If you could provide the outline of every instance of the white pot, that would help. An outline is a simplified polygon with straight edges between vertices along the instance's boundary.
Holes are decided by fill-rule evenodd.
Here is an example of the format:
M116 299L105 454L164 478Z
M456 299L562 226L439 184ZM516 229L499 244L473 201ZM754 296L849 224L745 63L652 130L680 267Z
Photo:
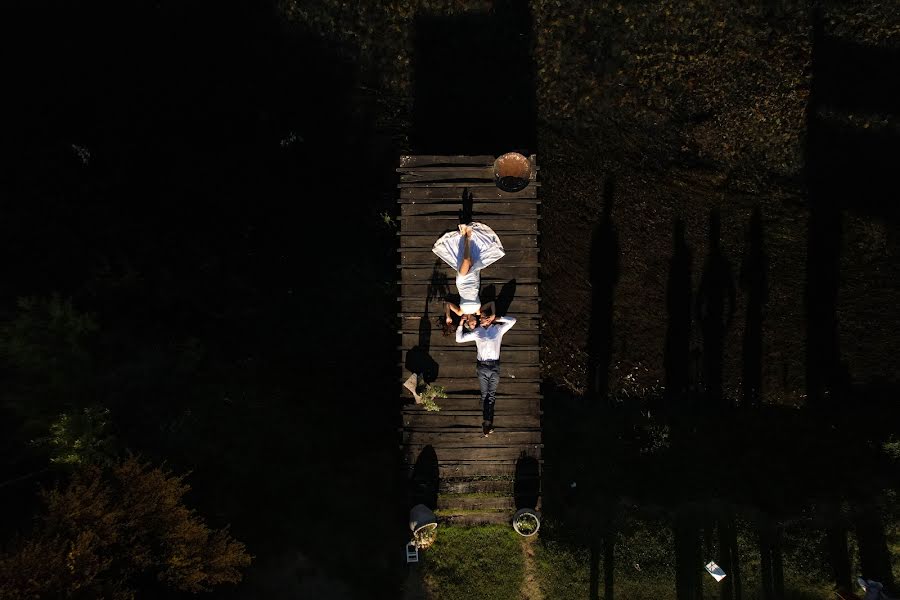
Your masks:
M540 527L540 514L534 509L524 508L517 511L514 515L512 521L513 527L516 532L525 537L530 537L536 534ZM527 532L520 531L518 524L519 518L524 515L530 515L534 520L536 525L533 531Z

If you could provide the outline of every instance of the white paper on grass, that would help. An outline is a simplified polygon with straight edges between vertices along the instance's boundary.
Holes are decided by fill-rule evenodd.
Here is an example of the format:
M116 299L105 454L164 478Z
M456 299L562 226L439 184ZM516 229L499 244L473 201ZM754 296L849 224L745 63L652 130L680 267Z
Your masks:
M718 582L725 578L726 576L725 572L715 562L711 561L705 565L706 570L710 573L711 576L715 578L717 582Z
M418 548L415 543L411 542L406 544L406 557L407 563L418 562L419 559Z

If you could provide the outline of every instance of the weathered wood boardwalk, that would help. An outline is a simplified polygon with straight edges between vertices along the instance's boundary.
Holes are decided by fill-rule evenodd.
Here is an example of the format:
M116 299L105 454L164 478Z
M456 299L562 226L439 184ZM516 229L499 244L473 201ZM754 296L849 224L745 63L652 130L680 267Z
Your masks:
M506 193L495 186L493 175L494 156L415 156L400 157L399 295L401 384L412 372L426 372L426 379L445 387L449 397L438 401L440 412L428 412L403 390L401 445L405 469L413 492L418 498L430 498L441 520L472 522L506 522L518 507L534 507L539 502L541 457L540 366L540 286L538 257L539 187L535 155L530 156L534 169L531 184L517 193ZM456 293L454 271L430 251L438 237L469 218L494 228L507 254L482 272L482 301L496 299L499 312L517 316L517 324L504 336L501 357L501 376L495 408L495 433L483 438L479 386L475 370L476 350L473 343L456 344L453 334L444 338L441 329L445 298Z

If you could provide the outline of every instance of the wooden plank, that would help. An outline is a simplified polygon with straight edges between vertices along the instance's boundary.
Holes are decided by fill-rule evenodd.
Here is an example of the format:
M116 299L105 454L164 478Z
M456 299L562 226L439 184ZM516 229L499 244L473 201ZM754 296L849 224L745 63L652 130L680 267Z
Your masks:
M398 235L400 242L398 251L401 252L405 249L427 249L429 252L440 235L427 233L425 234L406 233ZM520 232L504 233L497 232L501 239L503 245L506 250L517 248L538 248L537 238L537 234L524 234Z
M506 279L535 278L539 277L540 264L535 262L534 264L512 264L499 261L489 267L494 276ZM399 284L418 282L431 282L436 270L432 267L415 266L405 267L399 266L400 273ZM453 272L450 267L438 269L438 273L443 274L449 277ZM449 280L455 281L455 276Z
M424 299L418 298L402 298L397 298L401 303L401 311L407 313L424 313L427 304L429 315L439 315L443 314L445 302L443 298L435 299L427 303ZM513 315L524 314L539 314L539 298L514 298L510 303L507 309L501 313Z
M415 281L400 285L400 297L423 298L427 297L429 291L433 294L439 291L430 281ZM514 279L516 297L536 297L540 295L538 283L531 279ZM490 271L484 270L481 280L482 296L486 295L486 288L493 287L495 295L506 286L512 287L513 280L499 279L487 276ZM454 280L450 280L446 282L448 293L452 293L454 288Z
M493 155L401 155L399 161L400 167L426 167L430 165L440 164L481 165L493 165L497 157ZM533 153L527 156L532 165L537 165L537 155Z
M396 184L400 188L416 187L435 188L457 188L461 190L466 187L470 188L487 187L496 187L496 184L493 180L489 182L484 182L476 181L459 183L457 182L440 182L402 183ZM531 181L527 187L541 187L541 181Z
M443 400L474 400L476 403L471 406L480 406L480 389L473 389L467 390L448 391L448 398ZM498 396L502 397L506 400L518 400L534 402L544 399L540 393L535 394L530 392L522 394L502 393L498 391ZM540 380L530 382L538 385ZM538 404L534 404L536 410L539 406ZM463 408L470 408L468 407L460 407Z
M435 240L446 232L456 228L455 226L448 226L447 229L434 232L424 231L415 231L408 228L399 230L394 234L400 238L410 236L416 238L418 246L424 248L430 248ZM530 232L512 228L507 228L504 223L493 223L492 228L504 241L504 247L508 247L506 238L512 236L536 236L539 232L533 231ZM421 238L431 238L432 242L419 243ZM408 247L408 245L404 246L402 238L401 240L401 247Z
M412 398L408 393L403 397L411 401L403 407L404 414L418 412L424 415L439 415L445 412L455 413L462 410L476 412L481 410L480 392L477 388L477 379L475 382L476 388L470 397L448 397L436 401L442 410L438 412L426 411L422 405L417 405L412 402ZM495 412L502 410L507 413L526 414L539 414L542 399L534 395L513 393L511 389L506 389L504 395L504 387L502 383L498 388L498 395L495 402Z
M440 479L438 488L439 494L471 494L475 493L490 494L506 494L513 498L516 482L514 477L498 479L497 478L485 479L468 480L452 479ZM536 492L540 494L540 477L536 479L531 479L527 480L532 494Z
M423 317L422 313L402 313L396 313L400 319L399 326L401 331L408 332L418 332L420 327L420 322ZM536 331L540 321L540 315L523 314L515 315L517 318L517 322L514 328L510 333L514 330L518 332L529 331ZM427 320L431 325L433 332L440 335L440 331L436 316L439 315L428 315Z
M495 429L494 433L485 438L480 427L455 432L448 430L437 432L432 431L406 430L402 433L402 443L409 445L431 445L436 448L451 447L494 446L506 446L536 444L541 444L541 431L519 431L507 429Z
M490 445L459 447L448 447L434 448L439 463L444 462L469 461L485 461L492 462L501 460L516 461L523 451L534 457L539 457L541 449L538 445L531 444L527 445L498 446ZM409 444L404 446L406 457L417 457L426 445L414 444ZM479 440L486 441L490 440L491 436L487 438L474 436L474 445Z
M403 426L407 428L424 429L463 427L469 427L476 428L481 426L483 413L479 410L459 411L449 411L444 409L436 413L428 411L419 411L415 413L403 413L402 418ZM506 413L497 413L495 405L495 417L497 427L539 429L541 425L540 416L531 409L526 414Z
M438 486L439 495L448 494L471 494L475 493L488 494L503 494L512 496L514 491L515 481L512 477L502 479L484 479L467 481L461 480L440 480Z
M455 346L436 348L431 348L428 355L439 364L441 368L460 363L468 367L475 368L476 356L474 343L463 343ZM539 350L532 349L506 348L501 350L501 367L509 367L538 366L539 358ZM401 350L401 363L405 363L409 350Z
M509 332L510 336L513 332L520 334L525 333L540 334L540 315L522 314L515 315L517 320L515 326ZM422 319L422 313L400 313L397 315L402 330L411 333L419 331L419 325ZM429 315L428 320L431 326L431 335L433 340L436 337L443 337L443 333L437 327L436 319L435 315ZM451 332L450 335L455 343L456 338L455 332Z
M435 234L435 240L444 233L457 228L459 221L458 215L436 215L432 216L398 216L403 232L415 232L421 234L428 233ZM521 233L532 234L537 234L538 222L540 215L528 217L513 215L496 215L487 223L498 235L502 242L504 238L500 231L517 231ZM425 247L430 247L433 243Z
M448 164L432 165L410 166L401 166L396 168L395 172L402 174L421 174L425 175L435 173L439 174L446 173L461 173L465 175L484 175L484 179L494 180L494 160L489 165L477 164ZM530 160L532 170L531 179L535 179L541 167Z
M496 185L493 167L467 166L448 166L435 168L401 168L395 169L400 175L400 181L406 183L414 182L418 183L431 182L484 182ZM536 181L538 168L533 168L529 181Z
M401 305L401 311L405 313L424 314L427 307L429 318L443 316L446 303L445 297L433 298L430 302L421 297L405 297L401 296L396 298ZM509 314L513 315L539 313L540 298L517 296L509 302L507 306L498 308L498 310L502 310L501 315ZM455 294L449 293L447 299L456 300ZM451 317L455 319L452 313Z
M430 246L426 248L402 248L400 254L401 262L404 266L413 265L418 265L433 266L436 260L441 260L433 253ZM537 249L533 248L513 248L509 249L505 249L505 255L496 262L486 267L485 271L496 266L502 265L501 261L519 264L532 264L537 262ZM455 271L444 262L442 260L440 264L445 265L455 275ZM453 283L452 278L448 283Z
M488 164L477 164L463 165L457 164L433 165L401 166L396 168L395 172L405 175L406 174L426 176L432 174L458 174L461 176L476 176L493 181L494 177L493 161Z
M517 460L499 460L497 461L439 461L438 472L440 481L450 481L456 478L487 477L515 477ZM415 459L401 466L403 473L407 476L411 475L414 467ZM540 458L538 462L543 462Z
M492 166L497 157L491 155L401 155L399 162L401 168L424 167L431 167L441 165L473 165Z
M503 340L504 348L507 343L513 343L521 345L540 345L540 332L534 327L527 327L527 322L521 319L504 336ZM452 330L448 336L444 336L436 321L436 318L429 318L431 326L428 343L432 345L455 345L455 335ZM424 343L420 339L421 334L417 323L396 331L401 337L400 345L407 348Z
M532 331L516 331L518 324L504 335L502 342L502 348L539 347L540 343L540 337L539 333ZM429 343L431 349L447 347L447 346L456 346L455 335L445 336L436 331L430 338ZM422 341L418 332L410 332L401 334L401 340L400 345L405 348L411 348L420 344Z
M469 494L440 494L438 497L437 509L442 510L453 510L502 511L510 513L515 512L515 498L511 495L491 495Z
M486 511L470 512L472 511L459 512L450 509L442 511L436 511L438 522L446 526L467 527L471 527L496 524L510 524L513 513L510 511Z
M504 335L504 347L507 339L511 339L521 335L540 335L539 323L528 315L521 315L516 315L518 320L515 326ZM437 327L436 319L429 317L431 328L431 334L430 343L441 345L451 345L455 344L455 332L451 332L448 336L444 337L441 329ZM421 319L414 320L410 319L402 319L401 335L412 334L419 335L419 324ZM539 341L535 341L533 345L540 345ZM417 341L413 345L421 343ZM404 341L402 345L406 345Z
M470 220L477 222L486 222L498 215L510 215L533 216L538 214L538 204L533 202L526 203L516 202L496 202L488 204L480 204L473 207ZM451 211L458 217L461 206L457 205L428 203L401 204L401 216L408 216L446 214Z
M496 184L492 167L468 166L448 166L450 167L435 168L397 169L400 174L400 181L404 183L449 182L475 182Z
M470 190L447 188L401 188L398 200L399 204L422 201L453 201L461 203L465 192L471 198L474 204L498 201L515 201L519 202L529 200L540 202L538 198L538 187L528 186L517 192L507 192L495 187L477 187Z
M510 197L505 197L472 199L472 208L475 214L489 214L493 212L504 210L495 208L498 205L507 205L523 207L528 206L540 206L542 202L541 198L529 197L517 197L513 195ZM450 197L440 197L420 198L414 197L397 199L397 203L401 209L401 214L404 207L423 206L442 207L436 210L460 210L463 206L463 198L455 196ZM433 192L434 190L415 188L406 188L410 191L426 191Z
M473 428L480 427L482 422L482 412L478 405L478 401L472 401L468 406L468 410L450 410L445 407L438 412L424 410L420 405L416 405L412 402L402 407L401 426L397 429L426 429L434 431ZM499 401L495 408L495 427L513 430L540 430L542 414L532 406L519 404L517 409Z
M460 359L439 364L438 371L438 378L434 383L438 385L444 385L443 380L448 379L455 380L469 377L473 378L473 383L477 388L478 382L476 377L475 358L475 348L473 344L470 349L472 361ZM536 364L507 364L502 361L501 366L501 379L512 381L526 379L538 379L541 375L540 366ZM404 370L404 380L412 373ZM504 387L506 383L502 380L499 387ZM501 361L505 355L505 350L501 355ZM404 367L402 361L399 366Z
M516 325L508 331L506 335L523 335L527 333L539 333L539 323L540 315L520 313L515 315L517 319ZM396 314L403 319L398 324L397 333L420 333L420 322L424 315L424 312L409 311ZM443 322L443 309L436 312L429 312L426 318L429 324L432 338L442 336ZM449 337L453 338L455 332L451 331Z

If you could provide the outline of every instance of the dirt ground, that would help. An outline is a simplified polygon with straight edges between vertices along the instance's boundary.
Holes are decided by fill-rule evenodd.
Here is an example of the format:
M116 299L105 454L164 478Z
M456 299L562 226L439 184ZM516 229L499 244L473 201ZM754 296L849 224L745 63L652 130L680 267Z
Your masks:
M768 299L763 331L764 392L766 401L800 403L804 376L804 330L803 311L808 211L800 197L782 191L779 195L757 196L725 190L724 177L716 172L674 167L666 169L640 169L627 161L618 161L595 142L579 143L552 133L542 137L543 192L542 221L542 291L544 320L543 365L547 377L580 394L588 387L589 334L592 302L591 241L605 205L604 187L613 187L611 222L617 235L616 276L612 291L610 389L651 390L665 383L665 351L667 332L667 287L673 251L673 230L678 219L684 222L684 239L690 255L690 290L698 290L709 248L709 215L712 210L720 211L723 254L728 261L735 294L734 313L725 333L724 373L726 393L737 397L741 379L742 337L746 315L746 294L740 283L740 269L747 250L747 233L752 211L758 206L763 216L764 242L770 262ZM695 323L684 346L695 356L702 351L703 341Z

